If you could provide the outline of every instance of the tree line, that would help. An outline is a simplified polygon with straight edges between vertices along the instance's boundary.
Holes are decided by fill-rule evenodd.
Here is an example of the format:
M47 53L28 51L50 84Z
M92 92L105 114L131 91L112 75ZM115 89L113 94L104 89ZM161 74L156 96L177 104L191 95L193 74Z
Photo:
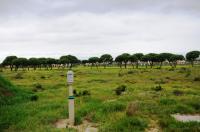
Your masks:
M200 54L200 51L191 51L187 53L185 57L183 55L168 53L162 53L158 54L154 53L145 54L141 53L130 54L126 53L119 55L114 59L113 58L110 54L103 54L102 56L98 57L90 57L89 59L85 60L79 60L76 56L70 55L66 55L62 56L58 59L52 58L28 58L30 59L24 58L19 58L16 56L7 56L3 61L1 64L2 67L10 67L11 72L13 69L17 71L20 68L24 69L25 68L30 69L28 68L33 68L35 71L38 67L39 69L44 68L52 70L53 66L65 68L66 67L71 68L76 65L81 65L94 67L94 66L98 68L99 65L102 65L105 69L108 65L112 65L114 63L118 65L121 69L124 65L124 68L127 68L127 65L132 65L133 68L138 68L141 63L146 66L146 69L149 65L151 69L156 63L161 68L163 64L163 62L168 62L171 67L175 68L176 66L178 61L185 60L191 63L192 67L194 65L194 61L199 58Z

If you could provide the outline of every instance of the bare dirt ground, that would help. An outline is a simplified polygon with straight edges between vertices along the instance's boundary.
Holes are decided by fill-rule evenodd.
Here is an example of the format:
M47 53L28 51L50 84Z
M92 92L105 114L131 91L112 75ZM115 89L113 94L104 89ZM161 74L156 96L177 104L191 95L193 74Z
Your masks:
M54 124L55 127L58 128L72 128L78 130L78 132L98 132L97 126L98 126L97 124L89 122L86 120L84 120L82 124L75 126L73 126L69 125L69 120L67 119L59 119L61 120L57 120Z
M181 114L183 115L179 114L175 114L171 115L173 117L177 120L183 122L188 122L193 121L200 122L200 115L187 115Z

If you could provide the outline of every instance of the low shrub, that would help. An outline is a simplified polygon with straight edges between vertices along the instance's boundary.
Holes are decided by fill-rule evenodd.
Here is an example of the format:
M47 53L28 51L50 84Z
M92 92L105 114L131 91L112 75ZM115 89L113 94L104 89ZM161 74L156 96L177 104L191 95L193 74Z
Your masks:
M83 96L90 95L90 92L87 90L83 90L82 93Z
M135 114L138 110L138 103L136 102L130 102L127 107L126 110L126 114L127 116L131 116L135 115Z
M152 90L157 91L161 91L163 89L161 85L157 85L159 86L152 87Z
M119 86L115 89L116 96L117 95L121 95L123 91L124 93L126 89L126 86L125 85L121 85Z
M47 78L46 77L42 75L40 78L43 79Z
M42 85L40 83L36 83L35 85L34 83L35 88L40 89L42 89Z
M75 90L73 90L73 92L74 96L78 97L83 96L87 96L91 95L90 91L86 90L80 91L79 92Z
M38 96L36 95L32 95L30 99L32 101L37 101L38 100Z
M31 90L34 92L35 92L39 91L44 90L44 89L40 83L36 83L32 85L35 87Z
M195 76L194 81L200 81L200 76L196 77Z

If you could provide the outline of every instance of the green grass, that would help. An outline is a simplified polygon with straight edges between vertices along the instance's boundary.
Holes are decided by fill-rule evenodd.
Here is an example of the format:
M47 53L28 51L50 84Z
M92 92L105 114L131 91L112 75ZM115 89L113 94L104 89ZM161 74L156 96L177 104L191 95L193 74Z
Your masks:
M189 123L176 122L170 115L175 113L192 114L200 114L200 81L197 80L200 76L200 67L198 66L192 68L187 66L183 67L178 67L172 70L170 67L164 67L161 69L144 69L146 68L134 69L130 68L122 70L116 67L100 68L98 70L95 68L91 69L88 67L77 67L73 69L75 73L75 80L73 87L78 91L89 90L92 95L76 97L75 101L76 119L76 124L80 124L84 119L99 124L99 130L104 131L145 131L151 124L151 120L157 121L157 127L164 131L185 131L189 130L198 131L200 128L200 123L195 122ZM66 77L65 77L67 70L57 69L49 70L36 70L12 72L7 69L0 73L1 75L12 82L16 87L16 91L24 91L28 93L33 93L38 96L38 100L36 101L25 100L18 103L18 101L11 101L16 103L8 105L5 103L1 106L0 111L2 116L0 116L1 126L0 130L13 131L69 131L69 129L62 130L54 128L53 124L56 120L68 117L67 102L68 90L66 84ZM130 102L137 102L138 107L137 110L133 116L126 116L126 108ZM116 95L115 89L122 85L126 85L126 91L120 95ZM41 85L42 90L35 90L37 85ZM156 90L156 86L161 86L163 89Z

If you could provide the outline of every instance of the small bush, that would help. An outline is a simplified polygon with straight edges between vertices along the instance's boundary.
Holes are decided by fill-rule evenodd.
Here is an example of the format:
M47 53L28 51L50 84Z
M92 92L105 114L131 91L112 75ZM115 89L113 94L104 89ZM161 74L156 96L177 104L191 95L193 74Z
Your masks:
M136 102L130 102L127 107L126 112L127 117L128 116L132 116L135 115L136 111L137 113L138 107L138 103Z
M15 79L23 79L22 74L23 73L18 73L15 75Z
M43 79L47 78L46 77L42 75L40 78Z
M35 88L40 89L42 89L42 85L40 83L36 83L35 85L34 83Z
M83 90L82 94L83 96L90 95L90 92L87 90Z
M200 76L196 77L195 76L194 81L200 81Z
M77 92L78 91L74 90L73 91L74 96L78 97L82 96L86 96L91 95L90 91L86 90L81 91Z
M119 86L115 89L116 95L121 95L122 92L125 92L126 88L126 86L125 85L121 85Z
M161 85L157 85L159 86L152 87L152 90L157 91L161 91L163 89Z
M32 95L30 99L32 101L37 101L38 100L38 96L36 95Z
M183 91L179 90L174 90L173 93L174 95L179 96L183 95Z

